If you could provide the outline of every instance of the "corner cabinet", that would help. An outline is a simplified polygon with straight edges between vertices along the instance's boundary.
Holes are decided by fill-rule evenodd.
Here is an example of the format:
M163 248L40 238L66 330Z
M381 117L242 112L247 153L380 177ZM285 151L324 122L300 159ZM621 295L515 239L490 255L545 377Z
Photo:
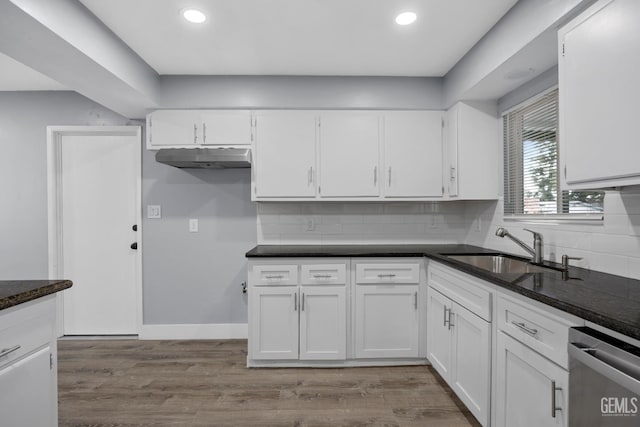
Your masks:
M493 103L479 102L458 102L446 112L444 144L444 185L447 197L451 199L466 200L497 199L500 191L501 176L502 150L503 144L500 131L500 122L497 112L497 105Z
M2 427L44 426L53 427L58 426L57 407L57 358L55 328L55 296L52 295L0 311L0 397L0 410Z
M491 332L491 289L476 279L438 264L429 263L429 273L427 339L427 350L428 358L434 368L454 391L480 423L484 426L490 425L490 412Z
M591 189L640 184L640 139L635 125L640 114L640 105L637 99L640 94L640 57L637 53L640 49L640 3L636 0L600 0L560 29L558 35L559 51L560 165L561 186L564 190Z
M423 259L299 258L270 258L249 260L249 337L247 363L249 367L306 366L367 366L405 364L426 364L426 341L421 337L425 332L426 316L424 268Z
M252 142L252 112L247 110L158 110L147 115L146 126L147 149L154 150L165 148L190 148L212 146L244 145L250 146Z

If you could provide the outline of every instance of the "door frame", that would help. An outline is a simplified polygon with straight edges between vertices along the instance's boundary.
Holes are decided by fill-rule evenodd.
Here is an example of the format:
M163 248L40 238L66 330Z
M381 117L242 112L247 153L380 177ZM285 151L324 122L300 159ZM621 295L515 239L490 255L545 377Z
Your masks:
M48 210L48 265L49 279L62 279L61 272L64 264L62 242L62 157L61 142L63 136L130 136L135 137L137 146L135 163L136 167L136 223L138 227L137 235L138 249L135 256L135 275L134 282L136 298L136 334L140 334L143 317L142 284L142 195L141 155L142 145L142 133L141 126L47 126L47 188ZM64 334L64 292L57 292L56 297L57 308L56 321L56 331L58 338Z

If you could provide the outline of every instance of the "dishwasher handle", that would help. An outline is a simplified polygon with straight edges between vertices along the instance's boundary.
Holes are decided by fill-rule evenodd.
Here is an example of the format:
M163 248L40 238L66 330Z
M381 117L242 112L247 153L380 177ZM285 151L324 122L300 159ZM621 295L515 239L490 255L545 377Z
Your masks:
M634 393L640 394L640 367L634 366L615 356L601 349L588 347L581 347L573 343L569 343L568 348L569 358L576 360L598 373Z

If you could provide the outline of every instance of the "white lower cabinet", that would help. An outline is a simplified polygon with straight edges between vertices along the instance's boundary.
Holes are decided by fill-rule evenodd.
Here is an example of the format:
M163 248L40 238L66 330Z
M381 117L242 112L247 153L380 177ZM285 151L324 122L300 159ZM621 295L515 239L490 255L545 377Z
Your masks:
M418 285L395 285L391 284L379 285L371 285L357 284L355 292L355 358L387 358L418 357L419 352L418 339Z
M491 324L432 288L428 292L428 321L427 325L428 357L432 365L448 384L482 425L489 425L490 407L491 328Z
M250 324L250 338L251 343L250 358L258 360L264 359L268 360L298 359L298 286L266 286L264 287L254 287L250 289L250 300L249 305L251 309Z
M528 347L499 330L497 340L497 352L496 427L524 427L567 426L568 406L568 372Z
M346 356L346 295L345 286L300 286L300 335L299 339L300 347L300 360L344 360Z
M426 315L426 300L422 302L421 295L426 295L424 260L409 258L272 258L249 261L249 295L248 366L363 366L401 364L426 364L426 340L420 336L425 333Z
M5 427L18 427L31 426L54 427L58 425L57 408L57 364L55 328L55 295L51 295L0 311L0 426Z

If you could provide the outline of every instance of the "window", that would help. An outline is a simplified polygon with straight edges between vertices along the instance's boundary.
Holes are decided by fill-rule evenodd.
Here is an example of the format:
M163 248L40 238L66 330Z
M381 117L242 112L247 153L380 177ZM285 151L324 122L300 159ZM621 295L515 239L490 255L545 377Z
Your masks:
M505 173L504 192L504 216L538 216L560 219L570 216L593 219L602 217L604 197L604 191L561 191L558 176L558 135L558 90L554 89L531 101L503 115L504 137L504 169Z

